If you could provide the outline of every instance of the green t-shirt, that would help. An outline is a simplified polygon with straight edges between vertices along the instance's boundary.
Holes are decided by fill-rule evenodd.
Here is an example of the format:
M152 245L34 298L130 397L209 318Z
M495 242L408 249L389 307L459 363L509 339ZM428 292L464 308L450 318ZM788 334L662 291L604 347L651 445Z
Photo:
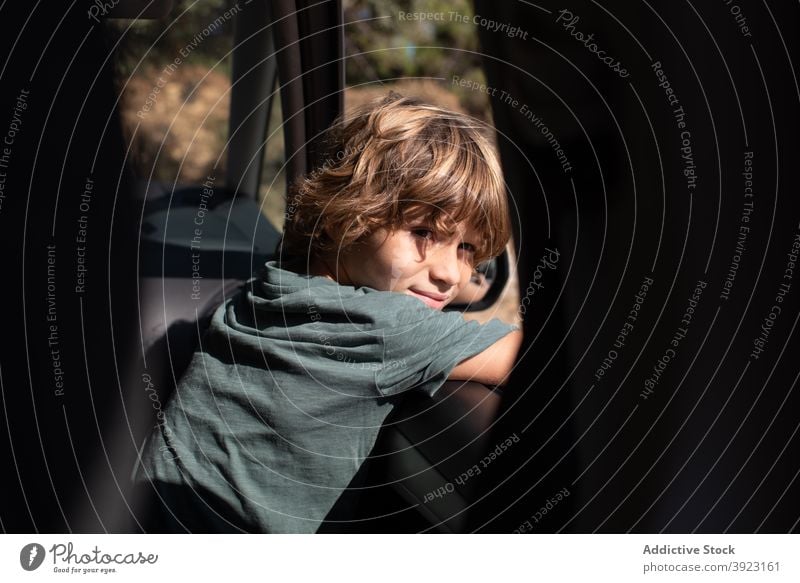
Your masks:
M355 477L372 448L380 428L396 401L393 397L412 388L433 395L459 362L482 351L516 328L496 320L483 325L464 319L460 313L435 311L416 298L404 294L344 286L323 277L300 275L269 261L262 277L247 283L242 291L217 309L199 347L145 447L134 477L139 482L152 482L168 509L173 526L203 531L314 532Z

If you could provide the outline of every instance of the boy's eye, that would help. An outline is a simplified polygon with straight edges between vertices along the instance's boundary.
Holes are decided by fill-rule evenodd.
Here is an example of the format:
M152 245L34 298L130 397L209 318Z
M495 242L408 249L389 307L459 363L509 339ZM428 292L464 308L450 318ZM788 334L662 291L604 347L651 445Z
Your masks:
M410 230L413 235L426 240L433 240L433 231L429 229L423 228L413 228Z
M469 253L473 254L476 252L476 248L473 244L466 242L462 242L459 247L459 249L461 249Z

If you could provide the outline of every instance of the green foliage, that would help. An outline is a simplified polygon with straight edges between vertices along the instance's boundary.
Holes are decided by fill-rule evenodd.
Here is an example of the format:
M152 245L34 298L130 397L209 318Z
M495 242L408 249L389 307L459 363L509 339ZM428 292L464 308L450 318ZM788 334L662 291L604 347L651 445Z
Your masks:
M473 14L472 3L468 0L345 0L344 5L346 27L347 83L353 85L398 77L449 77L453 75L463 75L480 67L478 51L477 32L471 21ZM399 13L439 13L441 20L422 18L416 20L402 19Z
M159 70L174 60L193 38L207 28L221 15L235 4L237 0L176 0L169 16L163 19L134 21L126 20L108 20L107 29L114 37L114 43L121 36L116 55L117 76L125 79L140 69L152 68ZM233 28L233 18L218 27L191 51L189 58L191 64L214 68L224 73L229 73L230 59L223 56L232 48Z

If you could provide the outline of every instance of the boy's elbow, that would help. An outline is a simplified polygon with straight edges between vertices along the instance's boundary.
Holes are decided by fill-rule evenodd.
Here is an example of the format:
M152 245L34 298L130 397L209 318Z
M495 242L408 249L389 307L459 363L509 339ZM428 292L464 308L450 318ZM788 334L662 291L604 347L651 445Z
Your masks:
M506 386L513 370L513 365L504 366L498 363L494 366L485 366L481 369L470 374L457 374L450 377L451 380L457 380L477 382L489 386Z
M506 372L506 373L499 377L495 383L494 382L494 386L500 386L505 387L513 371L513 367Z
M495 372L494 382L488 383L497 386L505 386L514 370L516 362L517 351L514 351L513 354L509 355L505 361L498 362L497 369Z

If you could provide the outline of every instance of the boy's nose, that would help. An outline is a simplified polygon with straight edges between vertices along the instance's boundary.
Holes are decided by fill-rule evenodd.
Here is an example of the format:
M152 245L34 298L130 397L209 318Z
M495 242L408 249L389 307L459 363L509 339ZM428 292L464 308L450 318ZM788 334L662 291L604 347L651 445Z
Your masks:
M458 254L458 245L449 245L440 249L434 256L429 270L431 278L436 281L449 287L453 287L459 283L461 275Z

